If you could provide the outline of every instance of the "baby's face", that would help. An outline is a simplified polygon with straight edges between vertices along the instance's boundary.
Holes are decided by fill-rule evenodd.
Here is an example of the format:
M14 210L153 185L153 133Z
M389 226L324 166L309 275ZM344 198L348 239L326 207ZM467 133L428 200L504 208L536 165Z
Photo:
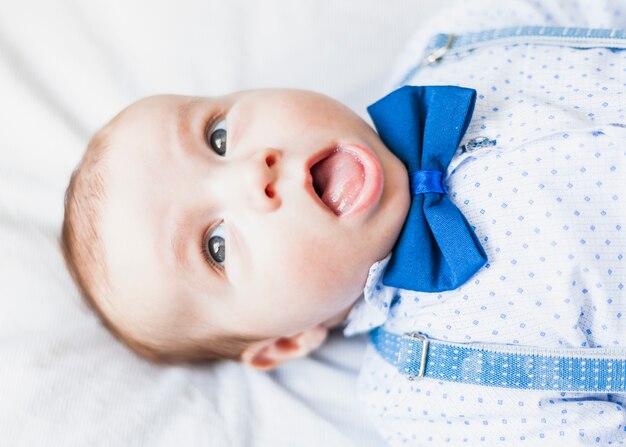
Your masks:
M362 292L370 265L388 255L402 226L410 202L405 167L386 149L374 131L352 111L330 98L310 92L291 90L258 90L211 98L161 96L144 99L126 109L113 127L107 159L107 196L102 212L102 234L112 293L102 304L105 313L136 336L153 339L198 336L218 330L263 337L289 336L321 324L340 321ZM327 158L312 174L312 165Z

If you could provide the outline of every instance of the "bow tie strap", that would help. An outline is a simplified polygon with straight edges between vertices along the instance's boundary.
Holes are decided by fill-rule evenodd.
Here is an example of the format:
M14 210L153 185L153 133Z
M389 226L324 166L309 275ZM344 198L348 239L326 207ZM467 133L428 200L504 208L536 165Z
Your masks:
M443 176L470 122L476 98L475 90L460 87L444 86L416 87L406 86L393 92L369 107L368 111L383 142L405 165L411 177L412 195L410 210L383 279L385 285L418 291L435 292L455 289L466 281L487 262L486 254L468 222L446 194L443 184Z

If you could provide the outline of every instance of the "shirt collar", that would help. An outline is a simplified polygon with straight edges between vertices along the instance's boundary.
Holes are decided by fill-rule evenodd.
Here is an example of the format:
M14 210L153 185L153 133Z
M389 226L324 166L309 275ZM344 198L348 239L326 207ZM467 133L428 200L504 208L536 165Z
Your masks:
M391 253L387 257L375 263L370 267L363 294L363 299L359 299L350 312L345 322L345 326L343 331L345 336L349 336L368 331L383 324L387 318L394 296L396 296L397 289L383 285L382 280L384 272L391 257Z

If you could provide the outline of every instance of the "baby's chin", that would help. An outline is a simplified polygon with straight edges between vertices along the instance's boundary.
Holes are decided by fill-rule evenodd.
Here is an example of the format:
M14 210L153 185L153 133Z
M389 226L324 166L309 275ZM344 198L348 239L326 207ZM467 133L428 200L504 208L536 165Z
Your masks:
M348 307L333 317L321 324L328 329L333 329L341 326L346 320L352 309L356 303L358 299L357 297L354 302L350 303Z

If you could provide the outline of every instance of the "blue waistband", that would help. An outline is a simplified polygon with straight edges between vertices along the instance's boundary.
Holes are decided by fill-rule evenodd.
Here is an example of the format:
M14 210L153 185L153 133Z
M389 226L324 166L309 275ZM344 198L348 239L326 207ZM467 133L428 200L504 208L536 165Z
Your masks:
M398 372L411 380L424 377L444 381L495 387L535 390L548 390L566 392L611 393L626 391L626 350L622 348L606 349L595 348L577 349L554 349L513 345L466 343L452 343L430 339L421 333L394 334L379 327L370 332L370 340L383 359L397 368Z
M410 70L399 84L404 85L416 72L421 67L440 61L445 57L464 54L483 47L494 45L505 45L528 44L566 46L584 49L601 47L617 50L626 49L626 29L600 29L568 27L538 26L523 26L498 29L493 29L460 35L450 34L437 34L430 39L426 47L422 60Z

